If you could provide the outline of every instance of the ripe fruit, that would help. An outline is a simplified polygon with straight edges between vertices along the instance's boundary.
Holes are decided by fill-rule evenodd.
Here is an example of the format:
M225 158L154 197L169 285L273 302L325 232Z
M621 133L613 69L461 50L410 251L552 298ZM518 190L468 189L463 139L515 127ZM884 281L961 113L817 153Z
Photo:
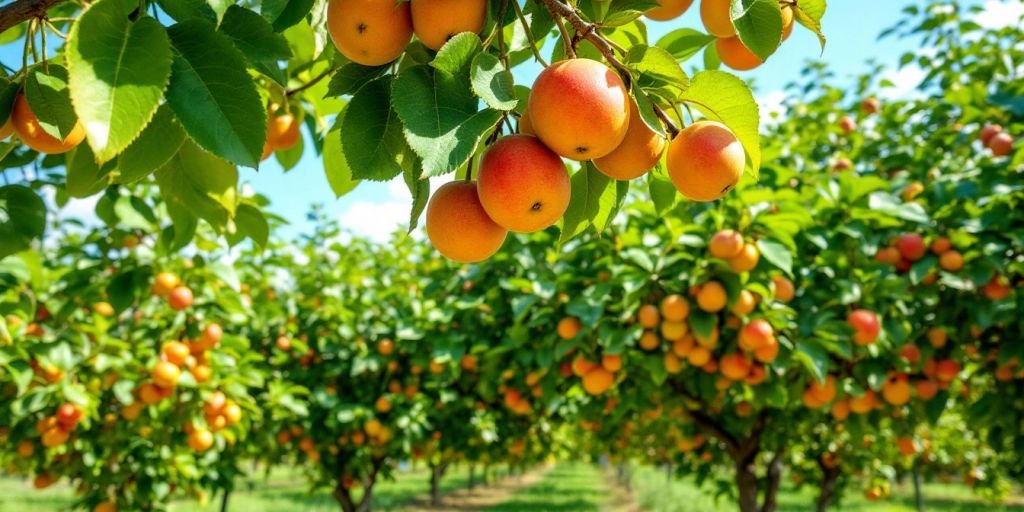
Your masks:
M582 327L581 321L574 317L565 317L558 322L557 329L557 334L563 339L569 340L575 338L578 334Z
M177 275L169 272L162 272L157 274L154 281L153 290L153 294L160 296L166 296L181 283Z
M774 276L772 279L774 286L775 298L780 301L786 303L790 302L795 297L795 289L793 284L790 280L783 276Z
M271 150L285 150L294 147L298 142L300 135L300 123L296 117L289 113L285 113L280 115L271 114L268 119L266 141L267 144Z
M70 436L69 432L62 428L57 427L47 430L42 433L41 440L42 445L49 448L62 445L67 442Z
M528 103L528 110L531 124L541 141L554 152L566 158L583 161L599 158L609 154L624 140L629 124L630 100L624 84L618 75L602 63L590 59L581 58L560 61L551 65L541 72L534 84Z
M426 228L429 240L442 255L457 262L466 263L478 262L490 257L498 251L506 238L507 231L496 223L488 216L479 199L476 182L462 181L454 181L446 184L439 188L430 199L426 214Z
M756 360L762 363L771 363L777 358L779 351L779 343L775 337L771 337L766 344L754 351L754 356Z
M920 359L921 355L920 351L917 346L911 343L909 343L901 347L899 354L909 363L913 365L917 363Z
M739 255L744 246L744 241L742 236L739 232L732 230L722 230L714 234L709 242L709 252L713 257L721 259L730 259Z
M162 354L167 361L179 367L185 364L186 360L190 355L190 350L188 346L183 343L176 341L171 341L163 344L162 349Z
M883 383L882 394L885 401L894 406L900 406L909 402L911 395L911 390L909 381L906 375L898 375L888 379Z
M329 0L327 11L327 25L332 40L339 52L352 61L365 66L379 66L395 60L405 49L411 39L413 28L409 3L397 3L393 0Z
M666 320L661 323L661 334L666 340L673 341L682 339L688 333L688 325L684 322L674 322Z
M856 128L856 123L851 117L847 116L843 116L838 122L838 126L843 133L847 135L851 134Z
M93 512L117 512L117 508L115 503L110 501L105 501L98 504L94 507Z
M175 386L181 374L180 368L172 363L165 361L161 361L156 364L151 373L154 382L159 386L165 388L171 388Z
M648 351L652 351L658 348L660 344L660 340L657 334L647 331L640 337L639 344L642 349Z
M375 405L375 409L380 413L388 413L391 409L391 404L390 400L386 397L381 397L376 400Z
M78 407L70 403L63 403L58 409L56 417L61 426L68 430L73 429L77 423L82 417L83 413Z
M731 21L730 8L730 0L701 0L700 11L702 21L709 34L719 38L725 38L735 36L736 30Z
M649 329L656 327L660 321L660 314L657 307L651 304L646 304L639 309L637 315L638 321L642 327Z
M745 153L743 147L730 129L723 124L713 121L698 121L680 132L669 146L667 158L667 171L674 185L685 197L697 201L712 201L721 197L735 186L741 176L745 162Z
M203 452L212 447L214 440L212 433L204 428L197 428L188 435L187 442L188 446L194 451L199 452Z
M847 400L839 400L832 405L831 413L836 420L841 421L845 420L849 416L850 412L850 402Z
M732 306L731 310L735 315L744 316L750 314L755 309L757 301L753 293L752 293L747 290L741 290L734 305Z
M33 487L38 490L46 488L56 483L57 479L51 475L47 473L40 473L34 478L33 483Z
M730 269L736 273L748 272L756 268L760 257L760 253L756 244L751 243L747 243L736 257L730 258L728 262Z
M933 380L927 379L918 381L915 386L916 388L916 394L919 399L928 401L938 393L938 384Z
M18 136L25 145L38 152L49 154L60 154L70 151L85 139L85 129L78 120L63 140L57 139L44 131L39 120L32 111L24 94L19 94L15 100L11 114L11 121Z
M933 253L937 255L941 255L946 252L952 249L952 243L948 238L940 236L934 239L931 245L931 249Z
M581 357L578 357L572 361L572 372L577 376L581 377L585 375L598 366L597 364L586 359Z
M621 356L617 355L609 355L611 354L602 356L602 367L610 372L616 372L620 370L622 366Z
M582 379L584 390L591 395L598 395L607 391L612 385L614 381L614 374L602 367L597 367L584 375Z
M725 288L719 283L715 281L710 281L702 285L697 295L696 299L699 307L704 311L713 313L723 310L727 303L727 296Z
M961 253L955 250L949 250L941 255L939 259L939 264L942 269L951 272L957 272L963 268L964 264L964 259Z
M878 112L880 108L880 101L876 98L867 98L862 101L861 106L863 112L867 114L874 114Z
M711 360L711 352L706 348L702 346L697 346L691 350L687 357L687 361L694 366L703 366Z
M882 264L897 265L901 260L901 256L899 251L893 247L879 248L875 255L875 260Z
M915 181L907 185L901 192L901 196L904 201L907 202L913 201L916 197L922 193L925 189L923 184Z
M560 219L568 207L570 196L570 179L562 160L534 137L526 135L513 135L502 138L490 146L481 158L477 185L479 200L487 214L496 224L510 231L524 233L532 233L549 227Z
M748 375L752 363L743 353L733 353L722 357L719 365L722 375L731 380L736 381L743 379Z
M751 352L755 351L771 343L774 337L774 332L770 323L762 319L758 319L750 322L743 327L739 334L739 344L742 349Z
M477 359L476 355L470 354L465 354L460 360L460 367L465 371L474 371L477 366Z
M988 148L990 144L991 139L996 135L1002 132L1003 130L1002 126L998 125L986 124L982 129L979 134L979 138L982 143L983 147Z
M193 302L193 294L190 288L183 286L178 286L171 291L168 296L168 304L174 311L181 311L190 307Z
M483 28L486 17L487 5L486 0L412 0L411 5L411 14L413 29L416 36L424 45L433 50L438 50L450 39L459 33L466 32L478 33Z
M850 159L846 158L837 158L833 163L831 168L835 171L843 171L851 169L853 167L853 163Z
M922 236L916 233L907 233L900 236L895 242L895 246L905 260L916 261L921 259L925 254L927 250L927 246Z
M811 380L806 392L817 402L823 405L829 403L835 398L837 390L836 385L836 380L834 376L828 375L823 383L817 380Z
M1009 155L1012 152L1014 140L1008 133L998 133L989 140L989 146L994 156L1000 157Z
M795 16L793 6L786 4L779 4L782 8L781 10L783 30L782 31L780 44L788 39L791 35L793 31Z
M716 48L722 63L731 68L738 71L744 71L751 70L763 64L763 60L744 45L737 35L732 37L722 38L716 39Z
M690 308L688 301L680 295L676 294L665 296L661 303L661 313L666 321L677 322L681 322L687 318L689 314Z
M981 290L988 299L995 301L1002 300L1009 296L1012 291L1008 279L1004 276L997 275L993 276L989 282L983 286Z
M941 382L951 382L957 377L960 371L960 364L956 361L948 359L937 361L935 376Z
M219 342L223 335L223 330L219 324L213 323L205 327L200 337L201 347L207 350L214 348Z
M876 406L876 394L870 389L865 391L863 395L859 397L851 397L850 402L850 408L852 412L859 414L863 414L871 411Z
M594 163L597 169L609 177L618 180L630 180L641 176L656 165L660 159L666 145L666 139L650 129L641 117L635 102L630 101L630 111L628 128L622 142L610 153L602 157L594 159Z
M658 0L659 7L652 8L645 12L645 16L650 19L657 21L667 21L681 16L692 4L694 0Z
M896 440L896 445L898 449L903 455L908 456L914 456L917 452L917 447L915 441L910 437L901 437Z
M853 339L859 345L867 345L873 343L877 338L881 330L881 326L877 317L873 312L863 309L859 309L849 313L847 321L853 327L855 331Z

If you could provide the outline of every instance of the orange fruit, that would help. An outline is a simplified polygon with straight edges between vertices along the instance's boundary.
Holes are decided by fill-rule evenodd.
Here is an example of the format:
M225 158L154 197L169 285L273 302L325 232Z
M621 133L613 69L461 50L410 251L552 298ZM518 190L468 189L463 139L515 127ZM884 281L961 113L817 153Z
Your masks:
M271 114L268 119L266 141L267 144L273 151L290 149L296 145L300 137L300 122L296 117L289 113L284 113L279 115Z
M728 298L725 288L718 281L710 281L701 286L696 298L699 307L704 311L713 313L720 311L726 307Z
M614 374L603 367L596 367L584 375L582 379L584 390L591 395L597 395L602 394L612 387L614 380Z
M180 280L176 274L168 272L162 272L156 275L153 287L153 293L159 296L165 296L167 295L180 284Z
M864 309L859 309L849 313L847 321L855 331L853 339L855 343L862 346L872 344L877 338L881 330L881 325L876 315L871 311Z
M487 0L411 0L411 16L414 33L425 46L433 50L438 50L450 39L459 33L466 32L479 33L482 29L486 20L487 8Z
M807 390L812 397L819 403L826 404L834 400L837 392L835 376L827 375L824 381L813 380L810 382Z
M746 324L741 330L739 334L739 345L743 350L751 352L755 351L771 343L774 338L774 330L770 323L762 319L756 319Z
M649 9L645 12L645 16L650 19L658 21L667 21L680 17L692 4L694 0L657 0L660 6Z
M792 301L795 295L795 288L792 282L787 278L783 276L774 276L772 279L774 285L775 297L778 300L785 303Z
M165 361L161 361L156 364L151 373L153 380L158 386L166 388L171 388L175 386L181 374L180 368L171 362Z
M560 320L557 326L557 333L560 338L568 340L574 339L579 333L582 327L582 325L578 318L571 317L565 317Z
M702 21L708 33L718 38L725 38L735 36L736 30L731 21L730 6L730 0L701 0L700 11Z
M602 367L610 372L616 372L620 370L622 366L622 361L620 355L611 355L609 354L602 357Z
M723 38L716 39L716 48L721 62L730 68L739 71L748 71L756 68L765 62L758 56L745 46L738 36Z
M341 54L356 63L366 66L379 66L391 62L403 53L411 38L413 29L409 2L396 2L392 0L329 0L327 7L327 27L333 42Z
M642 349L646 351L652 351L657 349L660 345L660 340L657 334L651 331L647 331L642 334L640 339L639 344Z
M661 313L665 320L672 322L682 322L689 316L690 306L686 299L680 295L676 294L672 294L665 297L662 301L660 307Z
M741 290L734 305L732 306L731 311L734 315L744 316L749 314L754 311L757 301L754 294L747 290Z
M189 347L183 343L176 341L170 341L164 343L162 347L162 354L167 361L179 367L185 365L186 361L191 353Z
M650 329L656 327L659 323L661 319L661 316L656 306L650 304L646 304L639 309L637 315L638 321L643 328Z
M864 414L871 411L876 405L876 395L871 389L864 391L864 394L859 397L850 397L850 407L851 411L857 414Z
M673 341L681 339L687 334L688 330L687 324L683 322L679 322L663 321L661 325L661 334L666 340Z
M489 217L500 226L510 231L522 233L530 233L542 230L552 225L562 217L568 207L570 196L570 178L562 160L535 137L524 135L513 135L502 138L487 148L480 161L478 177L478 193L480 202Z
M174 311L181 311L190 307L193 302L193 294L190 288L183 286L179 286L170 291L168 298L168 304Z
M670 144L667 156L667 170L672 182L681 194L694 201L712 201L721 197L735 186L741 176L745 163L745 151L733 132L723 124L713 121L698 121L681 131Z
M709 251L712 256L721 259L729 259L738 256L744 247L744 240L742 236L739 232L732 230L722 230L714 234L709 242Z
M213 446L214 440L213 434L209 430L198 428L188 435L187 442L188 446L194 451L199 452L204 452Z
M743 247L739 255L727 260L731 270L736 273L748 272L756 268L760 258L760 253L756 244L752 243L746 243Z
M452 260L463 263L479 262L492 256L500 249L506 238L507 230L496 223L488 216L481 203L478 194L476 182L456 181L445 184L436 191L428 204L426 214L426 228L429 240L441 254Z
M744 379L749 374L752 363L743 353L734 353L728 354L722 357L719 363L719 367L722 375L731 380L736 381Z
M32 111L24 94L18 94L12 108L10 119L19 138L26 146L40 153L51 154L59 154L67 152L74 148L85 139L85 129L78 120L72 129L63 140L57 139L44 131L39 120Z
M959 272L964 266L964 258L957 250L950 250L941 254L939 261L939 266L944 270L951 272Z
M594 159L594 165L598 170L612 179L621 180L629 180L637 178L643 175L658 163L666 145L666 139L650 129L641 117L635 102L630 101L630 110L629 123L625 136L620 144L610 153L602 157Z
M909 402L911 395L911 389L907 375L898 375L889 378L883 383L882 394L885 401L894 406L900 406Z

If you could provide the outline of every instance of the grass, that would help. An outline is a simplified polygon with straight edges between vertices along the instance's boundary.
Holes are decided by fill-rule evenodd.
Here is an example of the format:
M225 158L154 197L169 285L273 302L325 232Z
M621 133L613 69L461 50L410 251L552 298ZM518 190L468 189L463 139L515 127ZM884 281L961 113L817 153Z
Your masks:
M328 490L319 489L311 493L301 474L291 469L274 470L266 480L262 475L240 479L229 501L229 510L249 512L276 512L281 510L310 512L329 511L336 512L340 508ZM30 482L8 478L0 478L0 512L45 512L70 510L74 500L71 488L65 485L56 485L40 492L31 488ZM374 510L386 512L397 510L415 497L429 492L429 472L421 467L415 470L397 473L394 481L381 481L374 489ZM463 467L453 467L441 482L441 492L447 492L467 486L469 472ZM170 511L175 512L197 511L210 512L219 511L220 495L212 496L209 503L203 508L194 501L177 501L171 504Z
M668 484L664 472L650 467L636 468L633 480L634 494L642 510L652 512L686 512L698 510L704 512L734 512L737 508L735 502L723 499L715 502L712 487L698 488L690 481L677 479ZM947 484L929 483L924 485L922 492L926 510L930 512L1024 512L1024 506L991 504L973 495L969 488L959 484ZM840 507L835 507L831 510L846 512L916 512L912 486L894 486L891 498L876 502L867 501L862 494L850 492ZM789 512L814 512L815 491L809 488L798 490L785 486L779 496L779 510Z
M610 495L599 468L586 464L563 464L548 472L538 483L515 492L508 500L486 510L490 512L519 512L526 511L549 512L579 512L598 511Z

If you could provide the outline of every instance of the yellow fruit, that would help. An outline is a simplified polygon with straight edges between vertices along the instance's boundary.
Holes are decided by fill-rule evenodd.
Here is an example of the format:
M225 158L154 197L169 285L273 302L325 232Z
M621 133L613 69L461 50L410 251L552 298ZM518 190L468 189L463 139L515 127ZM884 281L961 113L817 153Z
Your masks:
M730 8L730 0L701 0L700 11L702 21L708 33L718 38L725 38L735 36L736 30L731 21Z
M667 166L669 176L675 186L682 195L694 201L712 201L721 197L735 186L741 176L745 163L745 153L743 147L731 130L721 123L710 121L698 121L680 132L668 147Z
M688 301L680 295L676 294L672 294L664 298L661 303L661 313L665 320L673 322L682 322L688 317L690 309Z
M558 322L557 329L557 334L563 339L569 340L575 338L578 334L582 327L581 321L574 317L565 317Z
M486 19L487 7L487 0L411 0L411 16L414 32L418 39L427 47L434 50L438 50L450 39L459 33L466 32L479 33L483 27Z
M11 121L15 131L22 142L30 148L41 153L50 154L59 154L67 152L74 148L85 139L85 128L77 121L72 129L63 140L57 139L44 131L39 120L32 111L24 94L18 94L11 113Z
M694 0L658 0L659 7L652 8L645 12L645 16L652 20L661 21L667 21L680 17L692 4Z
M696 298L698 305L703 311L712 313L720 311L727 305L727 294L725 288L719 283L715 281L710 281L701 286Z
M734 37L722 38L716 40L716 48L722 63L731 68L738 71L746 71L754 69L761 65L764 61L745 46L739 38L735 36Z
M404 51L410 40L413 32L412 20L409 3L392 0L329 0L327 8L327 26L332 40L340 53L353 62L366 66L379 66L393 61Z
M618 180L629 180L637 178L643 175L657 164L660 159L666 145L666 139L650 129L641 117L635 102L630 101L630 113L628 129L621 143L610 153L594 160L595 167L601 172L611 178Z
M752 243L746 243L738 256L729 259L728 262L731 270L736 273L748 272L756 268L760 257L760 253L756 244Z
M494 255L501 247L507 235L506 229L498 225L488 216L479 199L476 182L457 181L446 184L439 188L430 199L426 213L426 230L431 243L442 255L457 262L468 263L482 261Z

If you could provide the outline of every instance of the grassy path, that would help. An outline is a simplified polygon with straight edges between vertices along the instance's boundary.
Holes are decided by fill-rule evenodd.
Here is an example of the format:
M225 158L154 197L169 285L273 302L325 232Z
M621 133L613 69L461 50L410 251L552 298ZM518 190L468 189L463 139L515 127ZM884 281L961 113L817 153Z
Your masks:
M588 464L565 464L556 467L544 475L540 481L513 494L506 501L483 510L490 512L519 512L526 511L549 512L598 512L607 510L606 503L613 497L599 468Z

